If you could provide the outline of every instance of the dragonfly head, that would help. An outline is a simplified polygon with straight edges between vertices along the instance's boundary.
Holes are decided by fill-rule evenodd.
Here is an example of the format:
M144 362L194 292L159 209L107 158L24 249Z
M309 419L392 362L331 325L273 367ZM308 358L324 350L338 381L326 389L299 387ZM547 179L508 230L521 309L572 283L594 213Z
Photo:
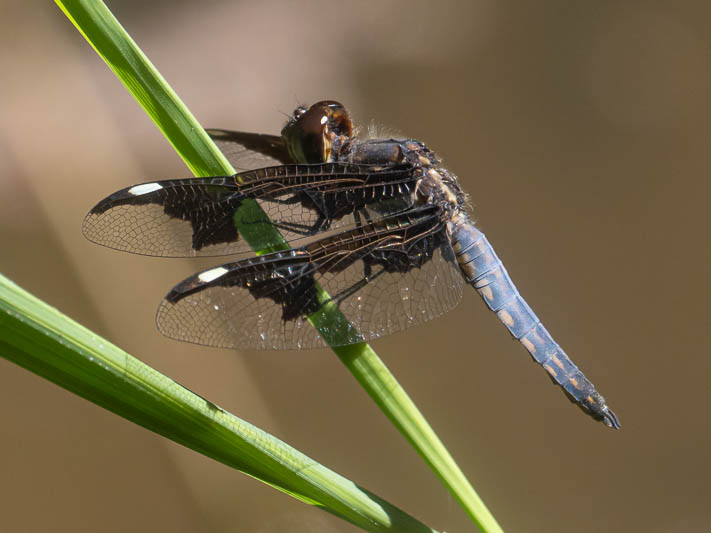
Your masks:
M353 125L349 114L343 105L335 101L326 100L318 102L307 108L303 106L297 107L281 133L286 142L290 155L295 162L304 163L320 163L328 161L331 156L334 144L339 144L353 137Z

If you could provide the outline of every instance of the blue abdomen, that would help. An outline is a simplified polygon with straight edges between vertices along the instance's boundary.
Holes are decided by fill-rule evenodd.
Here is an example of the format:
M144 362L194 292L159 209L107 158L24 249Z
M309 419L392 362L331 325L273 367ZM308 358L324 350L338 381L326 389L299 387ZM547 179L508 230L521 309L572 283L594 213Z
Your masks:
M494 311L508 329L512 336L521 342L536 362L543 366L554 381L562 387L568 397L594 418L603 422L610 427L619 429L620 425L618 419L606 404L604 399L596 390L594 386L575 365L543 326L540 320L522 297L485 236L464 216L459 215L457 222L452 222L450 228L453 246L461 270L466 279L480 294L489 308Z

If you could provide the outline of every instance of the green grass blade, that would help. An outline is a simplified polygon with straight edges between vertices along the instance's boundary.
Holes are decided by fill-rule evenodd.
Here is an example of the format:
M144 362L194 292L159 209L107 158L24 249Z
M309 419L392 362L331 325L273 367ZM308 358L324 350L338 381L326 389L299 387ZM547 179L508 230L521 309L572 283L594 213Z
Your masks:
M230 175L235 172L192 115L103 3L97 0L54 0L150 116L196 176ZM334 351L385 413L431 467L473 520L484 532L499 532L501 529L429 425L374 351L365 343L333 349ZM335 306L309 319L329 343L339 340L330 336L329 332L338 331L347 321ZM240 232L258 254L274 249L264 249L263 242L278 242L278 231L267 235L242 225ZM261 208L255 203L243 208L251 210ZM321 292L321 300L328 300L327 294ZM238 224L240 217L239 211L234 218Z
M269 434L242 420L188 390L57 311L0 275L0 355L66 389L140 425L260 480L307 503L318 506L368 531L379 532L431 532L431 529L387 502L323 466Z
M352 345L334 349L343 362L391 421L418 452L481 530L485 532L502 533L502 529L469 482L421 413L376 353L369 349L351 351Z

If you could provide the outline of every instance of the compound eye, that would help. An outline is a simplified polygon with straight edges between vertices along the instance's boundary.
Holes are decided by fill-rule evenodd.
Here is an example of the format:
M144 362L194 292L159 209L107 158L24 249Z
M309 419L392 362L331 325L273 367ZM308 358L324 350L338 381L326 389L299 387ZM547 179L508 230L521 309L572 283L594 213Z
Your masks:
M336 101L326 100L314 104L310 109L319 109L323 115L321 120L327 127L329 133L334 133L335 135L351 137L353 134L353 125L349 114L343 105Z
M302 107L296 109L293 117L282 130L282 135L286 142L290 155L296 162L309 163L319 163L328 161L334 140L339 137L351 137L353 133L353 126L349 115L342 104L334 101L322 101L313 105L307 110Z

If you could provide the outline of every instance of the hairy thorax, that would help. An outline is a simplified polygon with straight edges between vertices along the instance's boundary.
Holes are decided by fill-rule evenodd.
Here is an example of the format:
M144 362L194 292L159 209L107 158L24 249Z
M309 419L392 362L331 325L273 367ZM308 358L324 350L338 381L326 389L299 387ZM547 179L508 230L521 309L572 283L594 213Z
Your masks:
M407 165L413 168L417 178L416 185L412 193L412 205L436 205L442 207L449 219L466 209L467 198L459 186L455 175L442 166L439 157L423 143L412 139L376 139L358 140L354 139L344 143L334 154L334 160L351 163L375 165L374 170L399 165Z

